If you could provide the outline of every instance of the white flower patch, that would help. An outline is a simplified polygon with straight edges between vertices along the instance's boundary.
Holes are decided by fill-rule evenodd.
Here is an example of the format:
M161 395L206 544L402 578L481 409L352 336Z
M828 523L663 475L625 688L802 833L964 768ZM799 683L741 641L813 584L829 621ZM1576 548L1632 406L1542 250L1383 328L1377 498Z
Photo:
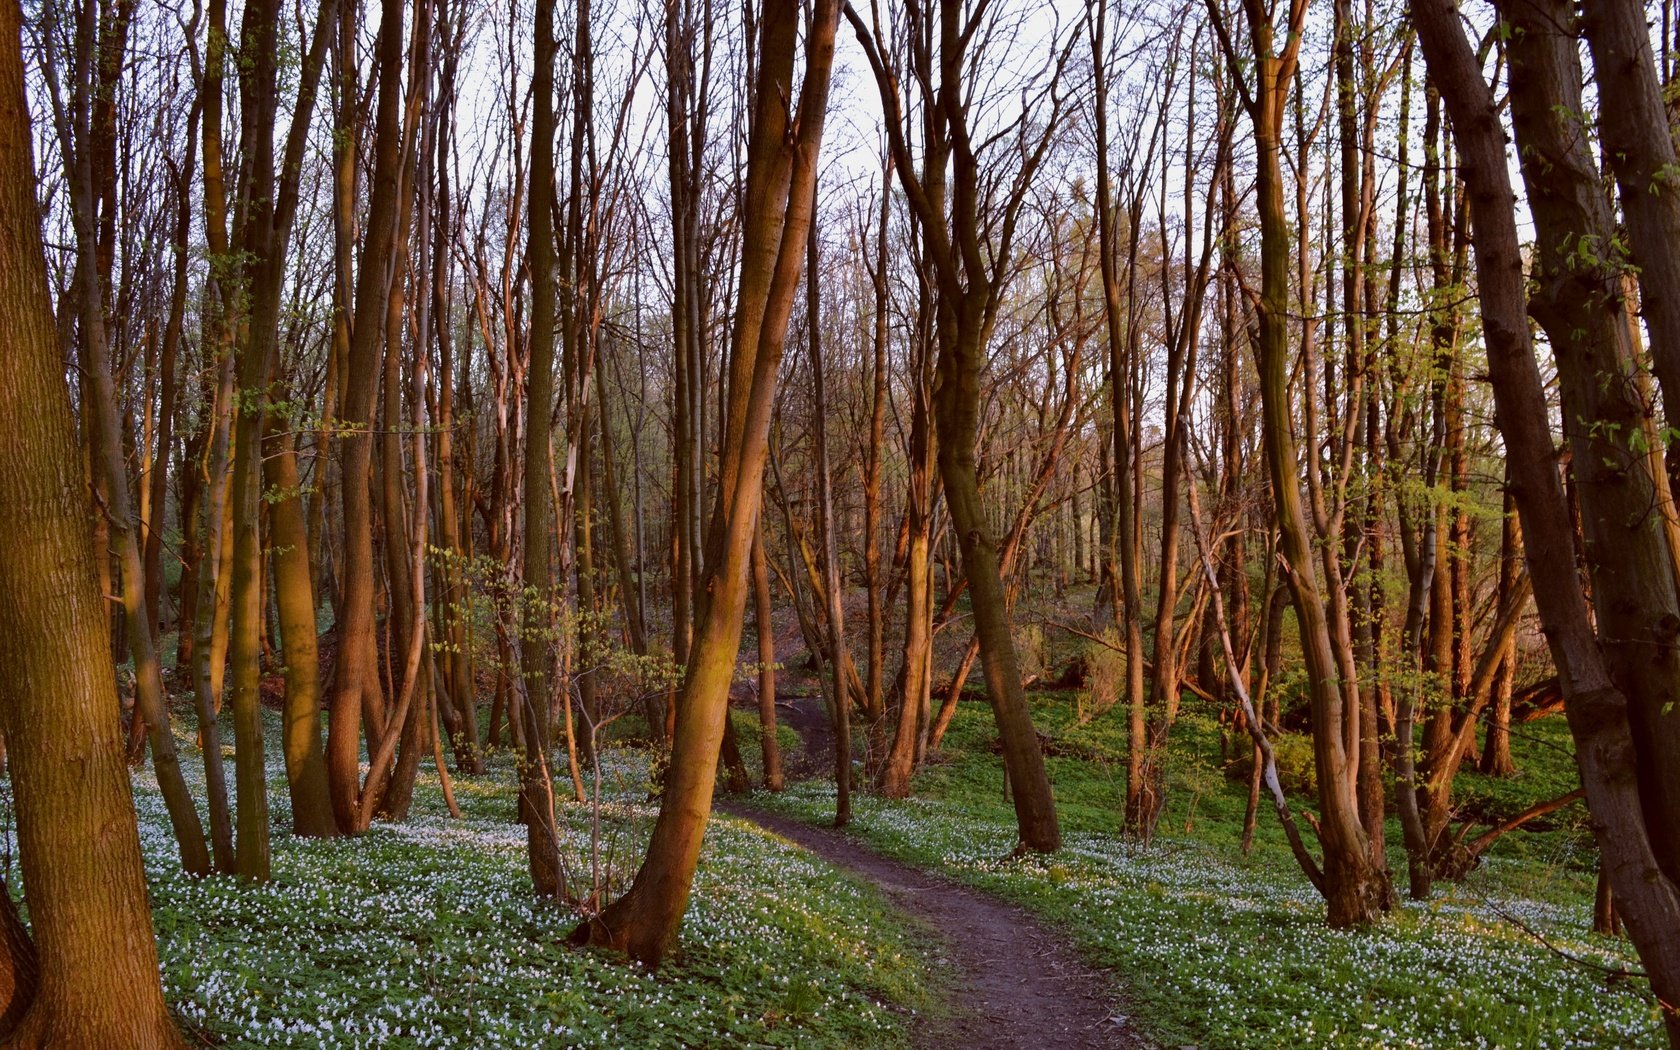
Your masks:
M491 1048L495 1047L896 1046L905 1043L904 1015L924 998L921 983L927 968L874 893L804 852L724 819L709 831L677 958L657 974L563 944L579 914L531 896L523 828L513 821L516 788L511 760L499 759L486 776L454 781L465 819L448 818L435 773L424 768L408 822L377 825L356 839L294 839L276 720L268 714L273 879L260 887L223 875L197 881L182 874L168 818L150 770L136 770L133 781L166 995L181 1022L224 1046ZM632 871L658 809L647 801L645 755L604 749L602 832ZM561 847L574 877L586 880L592 820L588 808L560 800ZM202 762L189 728L176 721L183 765L198 798L203 799Z

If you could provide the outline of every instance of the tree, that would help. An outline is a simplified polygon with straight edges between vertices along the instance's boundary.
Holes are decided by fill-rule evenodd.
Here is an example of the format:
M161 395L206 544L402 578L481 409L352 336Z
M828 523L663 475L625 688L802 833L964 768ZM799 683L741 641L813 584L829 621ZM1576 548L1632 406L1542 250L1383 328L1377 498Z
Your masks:
M844 827L851 820L851 775L852 755L850 717L851 701L844 672L847 665L843 605L843 586L839 566L831 472L827 435L829 404L826 392L819 285L820 255L817 227L813 220L808 237L806 273L807 307L807 329L816 435L818 496L824 587L831 675L830 699L833 705L836 744L835 771L837 794L835 827Z
M759 23L754 118L749 135L746 204L740 279L728 374L728 403L717 512L708 539L706 599L698 635L677 701L676 731L659 814L644 862L627 894L573 932L572 941L612 946L649 965L657 965L672 947L688 898L707 820L744 615L751 550L757 525L777 373L812 221L817 158L825 122L838 12L838 0L820 0L811 10L805 33L805 70L794 110L793 64L800 19L798 4L769 0Z
M1328 905L1328 922L1333 928L1373 923L1388 896L1385 872L1374 864L1360 816L1356 789L1360 713L1356 674L1350 674L1350 649L1338 645L1333 629L1346 626L1344 605L1337 610L1329 600L1343 591L1339 572L1330 576L1328 596L1321 592L1315 567L1315 538L1302 502L1298 456L1289 393L1289 225L1284 208L1280 159L1284 110L1299 60L1306 0L1292 0L1286 13L1280 50L1272 12L1259 0L1244 1L1253 73L1246 76L1220 6L1209 0L1209 11L1253 128L1258 165L1256 193L1261 233L1257 353L1262 403L1262 432L1280 538L1279 554L1292 592L1310 690L1314 760L1320 809L1319 838L1324 851L1322 879L1317 881ZM1329 570L1335 568L1335 543L1316 542Z
M0 371L0 531L0 583L9 598L0 607L0 729L4 730L17 807L17 834L31 924L34 959L14 937L6 938L8 968L34 970L32 998L4 1003L6 1045L22 1048L64 1046L185 1047L163 999L130 787L123 754L103 599L98 589L81 471L47 286L21 50L19 3L0 4L0 255L0 319L9 335L8 367ZM30 983L13 983L14 995L29 997Z
M346 358L345 393L342 403L340 476L344 540L338 624L339 653L329 714L326 758L330 797L339 831L350 835L366 830L378 793L371 782L378 771L371 768L368 789L362 786L358 759L364 713L382 709L382 688L376 665L372 503L370 489L374 411L399 204L403 34L403 4L398 0L383 0L375 55L379 79L374 132L374 162L362 251L355 280L354 309ZM375 750L374 737L401 730L369 717L369 750ZM348 22L341 31L354 33Z
M121 567L121 592L126 638L136 672L136 704L152 748L153 762L171 819L184 868L195 876L209 873L210 858L201 823L183 775L170 729L160 663L147 612L144 565L123 450L102 286L108 283L97 264L101 207L108 216L110 208L99 188L105 175L114 180L113 142L107 128L96 135L95 126L110 121L110 95L115 89L108 63L96 61L93 4L81 3L77 10L76 37L80 45L72 51L69 92L59 92L55 10L49 7L43 67L52 90L54 120L65 165L78 258L72 292L82 362L90 383L84 393L88 408L84 425L88 433L99 512L106 517ZM103 28L117 38L101 43L120 52L127 24L121 18Z
M536 10L536 42L532 89L535 100L531 161L532 185L529 201L529 250L532 290L526 417L524 552L523 574L524 598L520 661L522 682L515 692L525 731L521 776L520 811L527 828L529 863L534 889L538 896L557 896L561 882L551 774L546 763L550 739L548 691L551 673L551 542L549 474L556 318L555 199L554 144L554 67L557 51L553 0L540 0Z
M912 60L921 76L900 77L877 13L873 30L849 3L845 13L867 55L885 111L888 139L898 177L924 234L938 290L936 330L938 353L932 402L940 473L962 556L988 694L1003 743L1006 773L1013 795L1021 847L1052 853L1062 844L1053 795L1023 689L996 544L980 499L976 453L980 407L980 380L1013 257L1013 237L1028 190L1057 129L1063 101L1055 86L1071 52L1072 38L1059 46L1040 82L1022 89L1049 101L1047 109L1028 122L1028 105L1005 132L984 141L1008 143L1020 160L1014 171L987 170L970 122L974 103L968 78L971 43L985 36L986 7L967 9L957 0L942 0L937 8L916 9L923 24L911 31ZM918 85L927 114L922 169L913 158L899 86L906 78ZM950 206L946 206L946 158L950 161ZM929 74L937 63L937 81Z
M1612 674L1591 619L1575 563L1575 547L1538 367L1529 337L1524 276L1503 136L1494 98L1452 4L1446 0L1413 0L1412 13L1429 70L1450 116L1476 224L1473 239L1489 369L1496 400L1496 421L1504 439L1535 597L1561 683L1578 766L1609 884L1663 1011L1670 1044L1680 1044L1680 890L1662 871L1655 839L1645 820L1640 781L1641 754L1635 743L1630 697ZM1573 119L1566 108L1550 119Z

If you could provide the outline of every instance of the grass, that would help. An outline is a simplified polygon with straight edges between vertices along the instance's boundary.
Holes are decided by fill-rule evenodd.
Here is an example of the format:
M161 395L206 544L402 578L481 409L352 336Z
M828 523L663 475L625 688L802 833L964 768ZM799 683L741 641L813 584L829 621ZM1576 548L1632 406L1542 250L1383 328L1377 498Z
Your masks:
M656 973L563 944L578 915L571 908L536 902L529 893L523 829L516 823L512 762L498 759L485 776L455 780L464 820L448 818L435 775L422 775L408 823L376 826L359 839L304 841L288 835L290 812L277 750L278 722L269 718L273 880L258 887L224 876L195 881L181 874L166 814L148 768L134 778L166 995L185 1026L207 1043L236 1047L761 1046L840 1047L904 1045L909 1015L929 1006L928 961L875 890L748 824L726 818L714 822L707 839L677 959ZM634 871L653 817L642 756L624 748L606 754L613 773L604 824L619 875ZM584 873L589 827L586 807L567 802L559 813L573 874ZM203 765L186 728L177 723L186 769L200 775Z
M496 758L485 776L455 780L465 819L448 818L435 775L425 766L410 819L352 840L294 840L273 717L269 720L274 879L264 886L181 875L168 822L149 770L136 772L135 784L166 993L184 1024L207 1044L241 1047L751 1046L888 1047L905 1045L914 1015L939 1008L920 932L869 887L742 821L720 816L709 831L678 957L657 974L563 944L577 911L530 898L510 760ZM897 803L855 794L855 832L883 852L1017 901L1060 927L1121 985L1132 1025L1167 1047L1658 1047L1662 1032L1642 982L1605 973L1637 966L1626 944L1588 931L1596 854L1578 806L1503 839L1463 884L1441 884L1433 901L1405 905L1368 932L1326 930L1322 904L1294 866L1274 817L1264 808L1252 856L1237 851L1246 791L1220 768L1218 727L1189 703L1172 739L1170 800L1157 837L1148 849L1114 834L1123 799L1126 734L1122 711L1077 724L1070 694L1036 694L1035 722L1054 743L1048 762L1068 847L1054 857L1009 858L1015 831L985 704L962 703L940 758L917 777L915 799ZM1573 777L1567 730L1554 720L1518 727L1515 778L1460 774L1456 797L1468 810L1494 820L1568 790ZM609 774L604 826L611 873L622 879L637 864L656 808L648 801L646 756L628 744L635 717L620 722L602 755ZM832 815L832 786L809 780L755 801L811 821ZM586 877L588 809L565 803L559 815L572 872ZM752 712L735 711L743 755L757 781L758 727ZM187 724L177 723L184 763L201 797L201 763ZM795 762L802 743L781 725L784 762ZM1398 827L1390 827L1391 866L1404 872Z
M1404 904L1371 931L1340 932L1324 927L1322 902L1294 865L1270 808L1263 809L1254 853L1245 860L1237 850L1247 784L1228 782L1218 767L1218 727L1189 709L1174 734L1169 808L1150 848L1123 840L1115 833L1123 797L1125 729L1121 711L1077 726L1069 696L1035 696L1035 722L1057 743L1048 762L1068 845L1055 857L1008 858L1015 841L1013 811L1002 795L1000 761L987 750L997 734L983 703L962 703L939 761L916 779L917 798L899 803L855 795L855 833L885 853L1016 900L1066 930L1092 959L1117 974L1136 1024L1163 1044L1212 1048L1309 1047L1656 1047L1663 1041L1653 1004L1637 980L1609 978L1604 971L1637 967L1627 944L1590 934L1593 851L1578 809L1558 814L1548 831L1510 834L1463 884L1439 884L1434 900ZM1543 722L1513 741L1520 777L1501 782L1467 772L1460 793L1491 810L1513 811L1567 789L1570 773L1566 731ZM760 795L757 801L809 820L832 815L832 786L806 781L781 796ZM1394 868L1404 878L1397 826L1389 836Z

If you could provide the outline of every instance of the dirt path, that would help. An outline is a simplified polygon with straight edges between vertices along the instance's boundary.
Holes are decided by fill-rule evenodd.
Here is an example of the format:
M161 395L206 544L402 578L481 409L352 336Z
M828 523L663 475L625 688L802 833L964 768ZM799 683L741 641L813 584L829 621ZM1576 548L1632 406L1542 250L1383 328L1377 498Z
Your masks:
M786 771L789 776L796 778L818 775L827 776L833 771L834 733L827 707L821 695L793 695L785 698L779 693L777 702L779 718L799 734L804 744L798 759Z
M1028 1047L1086 1050L1098 1048L1143 1048L1149 1045L1118 1013L1109 981L1098 971L1082 963L1067 942L1020 909L950 881L878 855L841 833L731 802L719 807L792 841L840 867L877 885L890 901L931 932L935 955L951 975L945 990L948 1009L920 1019L912 1034L914 1045L932 1050L987 1050Z

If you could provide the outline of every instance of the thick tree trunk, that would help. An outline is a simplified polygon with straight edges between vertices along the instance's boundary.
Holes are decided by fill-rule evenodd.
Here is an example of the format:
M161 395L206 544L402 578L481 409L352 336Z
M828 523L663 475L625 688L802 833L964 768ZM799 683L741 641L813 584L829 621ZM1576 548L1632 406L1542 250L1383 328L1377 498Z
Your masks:
M1005 771L1012 792L1021 846L1042 853L1060 849L1061 838L1052 791L1022 685L998 554L979 495L975 450L978 422L982 351L977 323L966 335L942 344L936 376L934 401L940 471L969 586L976 635L980 645L980 659L1003 747Z
M250 312L235 360L239 392L235 414L234 466L230 497L234 512L231 651L236 748L237 838L235 868L244 877L266 881L270 871L265 752L260 703L261 663L268 625L261 525L264 429L278 350L286 252L298 199L299 174L326 47L336 21L331 0L324 0L300 74L297 108L292 117L277 177L274 141L279 95L279 5L276 0L247 3L244 14L240 74L245 178L238 213L243 221L240 237ZM300 679L314 675L313 614L292 609L308 622L293 621L292 637L299 659L309 663L294 669L303 702L314 708L313 689ZM297 551L307 557L307 537L292 463L293 486L284 491L286 527ZM289 588L297 589L297 572L307 573L307 561L287 564ZM325 830L317 810L305 814L313 831ZM307 578L303 579L304 598L312 605Z
M1574 478L1580 487L1583 554L1591 578L1602 641L1617 681L1627 697L1646 823L1660 865L1670 885L1680 886L1680 720L1671 709L1680 688L1680 650L1673 643L1680 629L1680 596L1674 589L1676 552L1669 545L1659 488L1647 457L1629 449L1632 434L1642 433L1648 409L1638 395L1636 338L1622 298L1624 289L1617 263L1585 264L1573 244L1611 244L1616 226L1590 148L1566 115L1581 111L1582 74L1575 39L1556 27L1567 25L1574 8L1557 0L1508 0L1500 9L1520 34L1512 43L1513 121L1540 246L1534 266L1530 311L1549 336L1555 358Z
M0 667L0 716L16 801L16 832L37 959L33 996L23 1002L30 982L16 978L0 1013L9 1022L0 1037L18 1048L78 1047L185 1048L162 994L129 777L123 757L103 596L98 590L84 484L48 291L21 54L19 5L0 4L0 251L9 263L0 269L0 323L8 334L8 366L0 372L0 533L8 538L0 550ZM4 941L17 976L20 929L13 911Z

